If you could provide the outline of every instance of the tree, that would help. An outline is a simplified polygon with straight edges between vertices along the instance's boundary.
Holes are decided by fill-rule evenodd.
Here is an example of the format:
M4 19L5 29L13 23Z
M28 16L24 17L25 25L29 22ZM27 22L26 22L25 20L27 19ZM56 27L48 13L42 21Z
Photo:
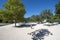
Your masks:
M53 15L50 9L45 9L47 10L43 10L40 14L40 17L42 21L46 19L48 20L49 18L50 20Z
M56 10L56 13L54 17L55 17L55 21L60 22L60 1L56 4L55 8L56 6L55 12Z
M50 9L46 9L48 10L44 10L38 15L33 15L27 19L29 19L29 21L36 22L40 23L41 22L45 20L45 19L49 20L48 19L50 20L53 15Z
M36 17L37 16L33 15L30 17L30 21L35 22L36 22Z
M14 19L15 25L16 27L16 22L23 21L24 19L25 10L24 7L23 3L19 0L7 0L7 1L4 5L6 12L5 16L8 20L12 21L11 20L13 21Z
M37 22L41 22L41 19L39 15L36 15L36 20Z
M60 1L56 4L55 8L56 6L56 14L60 14Z
M0 22L4 21L2 19L3 13L2 15L3 11L1 9L0 12Z

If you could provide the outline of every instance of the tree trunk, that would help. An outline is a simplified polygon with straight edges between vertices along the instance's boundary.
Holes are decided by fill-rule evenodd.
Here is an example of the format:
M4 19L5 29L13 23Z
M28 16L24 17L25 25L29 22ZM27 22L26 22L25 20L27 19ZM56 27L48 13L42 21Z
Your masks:
M16 26L16 19L15 21L15 28Z

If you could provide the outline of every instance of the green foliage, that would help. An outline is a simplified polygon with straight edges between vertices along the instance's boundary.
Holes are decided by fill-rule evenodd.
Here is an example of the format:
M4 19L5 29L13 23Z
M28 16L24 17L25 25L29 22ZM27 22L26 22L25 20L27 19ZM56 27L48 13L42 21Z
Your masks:
M56 22L60 22L60 14L56 14L54 17L54 18Z
M24 21L24 15L26 11L25 10L23 3L19 0L7 0L6 4L5 2L4 4L5 5L3 5L5 9L1 10L0 11L0 20L3 20L3 22L9 22L10 23L14 21L15 22L15 26L16 26L16 22L19 22Z
M56 11L55 9L56 13L55 15L54 18L56 22L60 22L60 1L56 4L55 8L56 6Z
M3 19L4 21L13 22L14 19L17 23L18 22L25 20L24 19L25 10L24 7L23 3L19 0L6 0L8 1L4 4L5 10L4 9Z
M43 10L40 14L39 16L40 16L41 21L47 20L48 22L52 20L51 19L53 16L53 14L50 9L45 9L47 10Z
M5 18L4 15L5 14L4 10L0 10L0 20L4 21L2 20Z
M30 18L31 21L35 22L36 20L36 16L34 15L33 14Z
M60 1L56 4L55 8L56 6L56 14L60 14Z
M55 11L55 15L51 17L52 18L47 20L47 21L52 22L60 22L60 1L56 4L55 9L56 7Z
M50 9L46 10L43 10L40 15L43 19L50 19L52 17L50 16L54 16L53 15Z
M34 22L41 22L45 20L46 18L47 20L51 19L51 18L53 15L50 9L46 10L44 10L38 15L33 15L26 20L28 20Z

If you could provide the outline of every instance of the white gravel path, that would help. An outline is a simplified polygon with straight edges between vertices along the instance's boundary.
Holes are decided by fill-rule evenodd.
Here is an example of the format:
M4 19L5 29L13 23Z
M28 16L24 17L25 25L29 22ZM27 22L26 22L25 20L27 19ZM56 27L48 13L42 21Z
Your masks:
M54 34L52 35L46 36L44 40L60 40L60 23L59 25L51 26L45 26L42 24L38 24L32 28L35 28L33 29L29 28L31 27L25 27L21 28L13 27L15 25L14 24L8 25L1 27L0 28L0 40L33 40L31 39L32 37L33 36L27 34L30 33L36 30L41 29L47 29L52 33Z

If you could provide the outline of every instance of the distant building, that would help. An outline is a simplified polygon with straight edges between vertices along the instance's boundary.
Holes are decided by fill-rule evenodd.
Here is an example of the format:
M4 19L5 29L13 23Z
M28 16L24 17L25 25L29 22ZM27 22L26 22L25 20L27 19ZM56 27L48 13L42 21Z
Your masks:
M46 19L42 22L47 22L47 19Z

